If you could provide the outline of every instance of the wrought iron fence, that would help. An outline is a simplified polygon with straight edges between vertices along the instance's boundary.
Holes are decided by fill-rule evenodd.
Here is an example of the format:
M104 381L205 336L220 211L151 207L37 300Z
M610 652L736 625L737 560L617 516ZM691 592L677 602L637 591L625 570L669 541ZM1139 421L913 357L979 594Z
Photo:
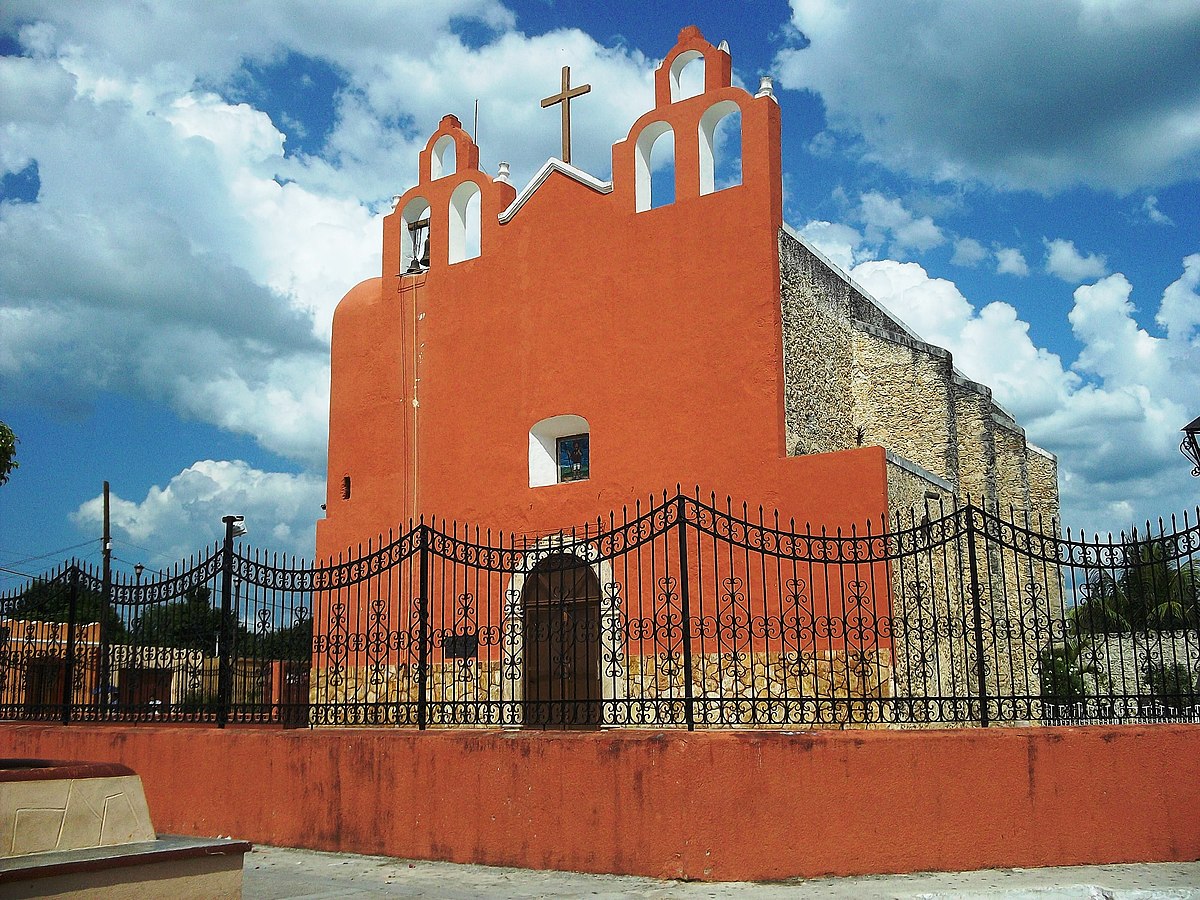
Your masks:
M285 559L227 541L144 581L72 561L0 598L0 718L70 722L127 721L448 727L595 728L613 726L700 728L913 727L952 724L1196 721L1200 715L1200 530L1189 517L1115 539L1086 539L973 505L944 508L836 533L820 532L708 497L664 496L585 526L544 535L497 534L453 523L424 522L321 563Z

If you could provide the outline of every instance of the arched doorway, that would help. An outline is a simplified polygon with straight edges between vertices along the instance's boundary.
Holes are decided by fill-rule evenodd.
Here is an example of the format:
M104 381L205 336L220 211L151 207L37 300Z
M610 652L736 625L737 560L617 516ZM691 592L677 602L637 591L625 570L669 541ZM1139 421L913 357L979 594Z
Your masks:
M523 612L523 685L524 727L547 729L598 729L601 722L601 646L600 583L591 566L573 555L559 553L542 558L525 580L521 596Z

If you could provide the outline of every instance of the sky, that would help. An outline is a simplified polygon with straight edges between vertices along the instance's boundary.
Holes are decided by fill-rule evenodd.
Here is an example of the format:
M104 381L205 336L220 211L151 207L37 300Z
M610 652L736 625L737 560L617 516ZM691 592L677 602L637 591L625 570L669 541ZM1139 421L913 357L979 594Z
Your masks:
M610 148L653 103L652 72L686 24L731 47L735 82L753 90L769 74L782 110L785 220L928 342L948 348L961 372L990 386L1036 444L1058 455L1064 527L1117 532L1143 519L1194 511L1200 489L1178 447L1181 427L1200 414L1200 7L1194 0L1071 0L997 3L968 0L780 0L566 3L549 0L214 0L210 2L5 0L0 12L0 418L17 432L19 468L0 490L0 591L68 556L99 560L101 483L111 481L115 566L160 568L220 536L222 514L245 514L254 545L310 557L324 493L331 315L339 298L380 266L381 219L416 178L417 155L445 113L472 124L476 99L482 168L508 160L518 189L559 149L559 112L538 102L558 89L561 66L593 90L573 104L573 163L601 179L610 177Z

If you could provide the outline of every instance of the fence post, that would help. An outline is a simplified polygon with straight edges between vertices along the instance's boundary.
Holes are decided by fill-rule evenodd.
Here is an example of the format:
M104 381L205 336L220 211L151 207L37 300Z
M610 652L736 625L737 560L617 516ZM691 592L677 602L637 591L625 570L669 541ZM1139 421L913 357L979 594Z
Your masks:
M979 584L976 548L976 538L977 532L975 522L976 507L968 502L967 509L967 523L968 553L970 572L970 589L972 600L974 633L976 649L976 672L981 726L985 728L989 725L987 704L986 669L984 653L981 607L982 600Z
M69 604L67 622L67 644L62 699L61 721L64 726L70 723L72 692L76 662L76 629L78 614L79 571L76 565L72 563L69 573Z
M418 687L418 730L427 730L428 700L427 681L430 632L429 613L429 527L422 522L420 526L420 593L417 599L418 604L419 624L418 669L419 678Z
M683 635L683 661L685 677L684 683L686 724L689 731L695 730L691 639L691 621L688 560L687 551L685 508L685 498L681 493L677 498L677 522L680 581L681 612Z
M218 671L217 726L224 729L228 721L232 697L232 677L231 662L233 629L231 628L232 602L233 552L234 525L242 517L226 516L222 518L226 527L222 555L221 612L217 647Z

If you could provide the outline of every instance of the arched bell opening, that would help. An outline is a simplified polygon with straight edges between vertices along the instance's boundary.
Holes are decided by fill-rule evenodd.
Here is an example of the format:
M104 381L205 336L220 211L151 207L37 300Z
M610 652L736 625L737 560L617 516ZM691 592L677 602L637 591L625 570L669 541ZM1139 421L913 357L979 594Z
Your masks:
M563 552L544 556L526 577L521 591L523 664L522 681L522 723L524 728L543 729L594 730L601 726L603 697L601 679L602 639L600 583L591 565L573 554Z
M470 181L465 181L456 188L450 197L449 210L448 261L452 264L479 257L481 250L481 192L478 185Z
M455 174L457 169L456 162L457 149L454 139L451 135L444 135L434 144L430 158L430 181Z
M705 89L705 59L699 50L690 50L679 54L672 63L669 75L672 103L701 94Z
M635 154L635 211L640 212L666 205L675 201L675 154L674 131L668 123L659 121L648 124L637 138Z
M401 261L400 274L416 274L428 270L430 263L430 205L423 197L416 197L409 201L401 214L400 253Z
M698 129L699 151L699 192L701 196L742 183L742 131L740 107L734 101L726 100L717 103L707 109L700 119Z

